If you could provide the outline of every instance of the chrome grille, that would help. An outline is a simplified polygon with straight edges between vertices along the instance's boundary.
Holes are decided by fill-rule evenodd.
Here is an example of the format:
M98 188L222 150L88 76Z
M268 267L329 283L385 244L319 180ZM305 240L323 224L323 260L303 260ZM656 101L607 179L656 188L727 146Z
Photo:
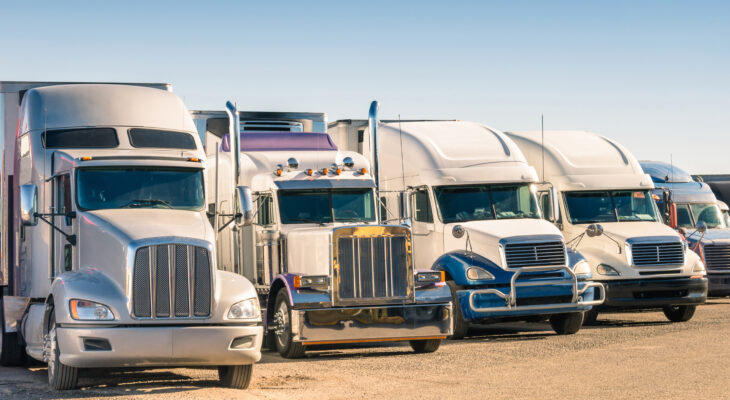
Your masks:
M566 265L566 255L564 241L551 241L549 242L534 242L510 243L504 244L504 250L506 263L507 267L512 268L548 266L561 266Z
M684 265L684 250L681 242L656 242L652 243L633 243L631 246L633 266L653 266L680 265Z
M206 317L210 316L211 310L212 280L209 254L207 249L195 246L176 244L165 244L142 247L135 254L132 284L132 309L134 318L157 318L155 319Z
M730 271L730 244L709 244L704 246L703 247L704 257L707 269L710 271L724 271L722 272Z
M408 299L410 295L410 278L413 274L412 267L409 263L406 236L389 236L359 237L343 236L338 239L337 247L338 273L337 294L338 300L348 302L377 299L387 300Z

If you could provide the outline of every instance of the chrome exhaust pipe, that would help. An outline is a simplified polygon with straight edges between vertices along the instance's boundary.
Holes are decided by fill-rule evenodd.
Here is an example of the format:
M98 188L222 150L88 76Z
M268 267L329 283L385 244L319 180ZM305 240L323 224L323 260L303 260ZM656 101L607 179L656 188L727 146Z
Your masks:
M239 184L240 172L240 118L236 106L230 101L226 101L226 110L229 120L229 132L234 161L234 188Z
M380 187L379 164L378 139L377 135L379 119L378 118L378 113L379 105L378 101L372 101L370 106L368 120L370 144L370 150L373 163L372 164L373 176L375 180L376 188L376 204L380 205L381 202L380 197ZM378 207L379 223L382 222L383 218L379 211L381 207Z

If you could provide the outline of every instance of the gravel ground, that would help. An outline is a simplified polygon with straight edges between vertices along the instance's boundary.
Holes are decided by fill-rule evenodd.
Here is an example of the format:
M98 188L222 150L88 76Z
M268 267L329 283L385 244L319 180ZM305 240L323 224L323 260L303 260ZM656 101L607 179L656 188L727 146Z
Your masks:
M693 319L686 323L669 323L660 311L601 314L598 326L585 328L572 336L556 336L545 323L495 324L474 329L472 338L461 341L446 341L436 354L414 355L407 345L371 347L327 348L308 353L307 359L293 361L283 359L275 353L267 352L255 367L251 387L245 391L217 388L217 371L185 369L129 370L101 370L84 373L80 381L83 389L66 392L51 392L46 388L46 368L0 368L0 399L23 398L93 398L104 399L127 398L152 399L208 398L215 399L253 398L272 399L307 398L411 398L420 400L434 398L629 398L730 398L730 367L730 299L712 300L698 309Z

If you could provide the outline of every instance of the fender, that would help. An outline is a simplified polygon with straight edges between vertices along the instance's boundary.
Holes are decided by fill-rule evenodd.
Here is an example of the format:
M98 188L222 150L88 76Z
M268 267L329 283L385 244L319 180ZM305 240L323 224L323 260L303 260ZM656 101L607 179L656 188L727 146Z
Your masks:
M586 259L581 253L570 248L567 248L568 262L569 268L574 269L577 263L581 261L587 261Z
M97 268L83 268L76 271L67 272L55 278L52 284L50 294L45 303L53 302L56 313L56 320L58 324L79 323L72 319L69 307L69 300L74 299L87 300L100 303L110 308L114 315L116 321L128 318L126 295L118 284Z
M513 272L506 271L498 265L490 260L478 254L464 251L465 250L454 250L439 257L432 266L432 270L445 271L457 285L464 286L471 286L477 283L466 278L466 270L471 267L479 267L491 273L496 278L493 280L480 282L483 284L496 284L509 283Z

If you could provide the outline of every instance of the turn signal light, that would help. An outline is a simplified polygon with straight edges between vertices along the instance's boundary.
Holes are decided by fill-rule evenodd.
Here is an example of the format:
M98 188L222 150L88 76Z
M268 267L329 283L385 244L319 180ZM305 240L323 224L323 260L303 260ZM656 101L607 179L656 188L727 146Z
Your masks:
M301 287L301 277L299 276L295 276L293 279L293 284L296 289L302 288Z

